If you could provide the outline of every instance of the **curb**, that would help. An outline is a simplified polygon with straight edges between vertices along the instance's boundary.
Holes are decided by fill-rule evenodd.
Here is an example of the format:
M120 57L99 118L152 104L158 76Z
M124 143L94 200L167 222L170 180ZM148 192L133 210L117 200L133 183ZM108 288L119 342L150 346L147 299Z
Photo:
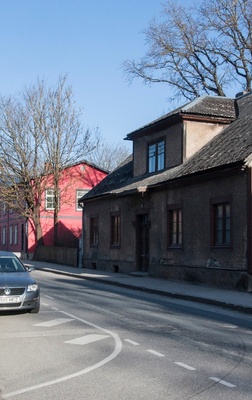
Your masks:
M48 268L42 268L36 267L35 270L43 271L60 275L75 277L75 278L94 281L125 288L135 290L161 295L167 297L183 300L189 301L216 306L231 310L236 311L242 312L248 314L252 314L252 307L233 304L218 300L204 298L202 297L190 295L185 295L177 293L167 292L162 291L155 289L147 288L143 286L134 286L116 281L106 280L102 278L99 278L88 276L79 275L74 273L56 270Z

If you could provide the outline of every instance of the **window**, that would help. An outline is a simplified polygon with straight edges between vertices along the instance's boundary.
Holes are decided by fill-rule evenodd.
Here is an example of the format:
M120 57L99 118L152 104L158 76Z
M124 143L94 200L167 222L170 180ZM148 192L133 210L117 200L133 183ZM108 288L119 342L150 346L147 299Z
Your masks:
M13 225L10 225L9 230L9 244L12 244L13 242Z
M119 213L117 212L111 214L111 246L114 247L118 247L120 246L121 238L121 217Z
M165 166L165 142L166 141L162 140L161 141L154 143L150 144L148 148L148 172L150 173L163 170Z
M229 247L231 244L231 207L230 202L226 202L213 204L213 245L217 247L219 246L222 247Z
M55 208L55 190L53 189L47 189L46 192L46 199L45 209L50 210L54 210ZM59 194L58 196L58 202L59 200Z
M82 211L82 207L78 204L78 201L89 191L87 190L78 190L77 188L76 193L76 210L78 211Z
M182 246L182 210L180 207L176 207L170 208L169 206L168 213L168 247L174 247L181 248Z
M18 224L15 224L14 229L14 244L18 244Z
M5 245L6 245L6 226L3 226L2 231L2 244Z
M90 246L93 247L98 246L99 238L99 220L97 215L95 215L90 217Z
M17 202L16 200L13 200L12 205L12 207L9 207L9 212L10 214L14 213L17 207L16 208Z

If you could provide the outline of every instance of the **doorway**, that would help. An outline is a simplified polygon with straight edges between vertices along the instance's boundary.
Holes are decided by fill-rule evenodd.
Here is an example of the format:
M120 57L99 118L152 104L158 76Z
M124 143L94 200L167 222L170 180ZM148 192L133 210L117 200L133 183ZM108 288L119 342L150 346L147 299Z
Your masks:
M141 271L147 272L149 269L149 218L147 213L145 214L140 214L136 216L137 220L136 228L136 250L137 268L140 272Z

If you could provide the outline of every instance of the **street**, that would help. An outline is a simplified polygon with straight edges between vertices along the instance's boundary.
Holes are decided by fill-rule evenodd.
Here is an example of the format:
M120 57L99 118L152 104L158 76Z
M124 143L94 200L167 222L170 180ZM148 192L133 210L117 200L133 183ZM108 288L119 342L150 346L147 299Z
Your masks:
M200 400L217 400L252 399L252 316L211 306L163 297L158 295L40 271L32 273L41 286L41 309L38 314L20 313L0 313L1 330L0 335L0 398L16 400L81 400L85 399L124 400L162 400L166 399L179 400L195 399Z

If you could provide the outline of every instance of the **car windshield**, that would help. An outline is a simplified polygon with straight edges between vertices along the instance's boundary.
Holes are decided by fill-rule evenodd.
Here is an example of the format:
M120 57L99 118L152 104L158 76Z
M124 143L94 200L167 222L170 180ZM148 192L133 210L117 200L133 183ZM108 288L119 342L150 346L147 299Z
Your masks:
M6 273L11 272L9 273L18 272L25 272L26 270L22 263L16 258L14 257L0 257L0 273Z

